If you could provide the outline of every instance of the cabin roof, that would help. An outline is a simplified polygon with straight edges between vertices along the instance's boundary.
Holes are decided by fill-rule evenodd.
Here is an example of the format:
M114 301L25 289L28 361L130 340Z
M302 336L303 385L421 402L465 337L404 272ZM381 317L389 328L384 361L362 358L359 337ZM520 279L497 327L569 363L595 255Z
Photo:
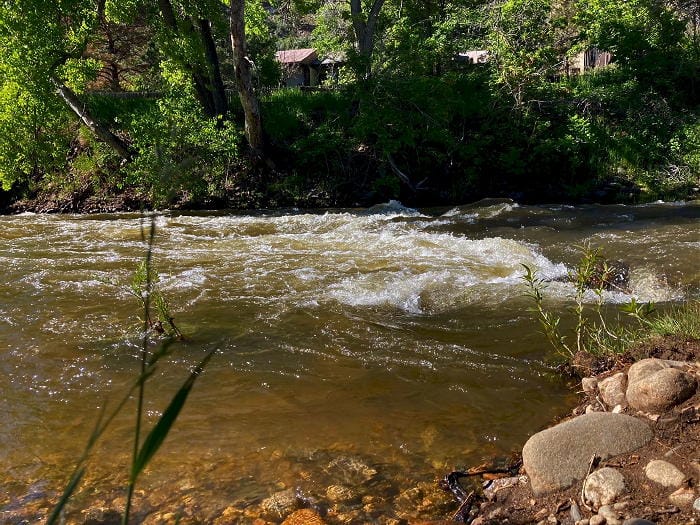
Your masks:
M275 56L277 61L283 64L310 64L318 60L316 50L312 48L307 48L303 49L295 49L276 51Z

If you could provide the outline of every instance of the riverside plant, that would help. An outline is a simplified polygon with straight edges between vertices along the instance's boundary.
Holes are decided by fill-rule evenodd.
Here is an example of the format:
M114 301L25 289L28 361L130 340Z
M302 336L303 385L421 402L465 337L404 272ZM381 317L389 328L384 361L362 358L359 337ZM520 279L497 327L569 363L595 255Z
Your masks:
M140 475L159 449L170 432L182 409L195 382L214 355L214 350L210 351L192 370L153 426L142 439L143 430L145 387L148 380L156 371L163 358L170 354L172 343L183 338L168 310L168 303L156 286L157 274L152 267L152 255L155 238L155 217L151 215L147 234L143 221L141 227L142 242L146 243L147 249L145 257L133 276L130 292L139 299L142 319L142 336L138 375L120 400L108 411L106 405L102 407L85 447L61 496L47 520L47 525L61 524L63 511L79 486L86 472L88 460L95 446L116 416L123 410L132 398L136 398L135 418L132 455L126 492L126 501L121 523L127 525L130 517L135 486ZM154 332L164 336L154 349L152 337ZM157 321L153 321L152 308L156 309Z
M618 321L612 326L603 316L604 292L608 289L616 287L612 283L615 270L602 255L600 249L585 245L580 247L581 257L575 268L569 272L569 279L574 285L574 303L571 309L575 322L570 334L574 341L564 333L560 326L561 317L545 308L544 301L547 284L544 280L538 277L536 271L524 264L525 273L522 278L527 286L525 295L533 300L532 311L536 313L548 342L559 355L568 361L572 360L576 354L583 352L593 354L611 354L620 353L638 338L639 329L651 327L650 315L655 311L653 303L640 303L633 298L619 309L637 323L637 329L631 328ZM591 291L596 299L592 303L587 300Z

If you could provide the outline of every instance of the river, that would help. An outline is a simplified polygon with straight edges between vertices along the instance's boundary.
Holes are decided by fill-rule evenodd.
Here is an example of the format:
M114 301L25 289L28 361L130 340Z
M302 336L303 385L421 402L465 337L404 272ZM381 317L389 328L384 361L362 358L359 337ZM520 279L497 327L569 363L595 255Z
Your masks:
M217 353L197 383L168 440L139 483L137 506L140 519L168 522L165 511L180 513L191 522L212 523L229 507L231 522L251 523L259 501L290 487L325 511L329 522L383 522L395 517L445 517L450 499L404 495L419 486L425 494L445 472L518 450L529 436L572 408L573 388L552 370L553 355L528 308L521 277L526 263L550 283L546 291L548 306L563 312L571 304L573 287L563 279L579 257L578 246L588 243L630 266L630 293L610 292L604 296L610 310L633 297L663 305L700 295L700 203L663 203L635 206L527 206L505 201L483 201L472 205L440 210L412 210L394 202L369 209L240 213L162 213L157 216L153 261L178 326L187 335L146 386L146 424L153 423L194 364L213 348ZM39 520L66 481L103 405L117 401L138 372L139 338L138 303L127 291L134 270L144 255L140 216L132 214L0 216L0 369L0 462L3 492L0 496L0 514L6 523ZM81 523L84 508L120 508L129 457L133 407L129 404L95 452L83 488L69 509L72 522ZM329 485L343 485L356 493L356 502L329 503L326 491Z

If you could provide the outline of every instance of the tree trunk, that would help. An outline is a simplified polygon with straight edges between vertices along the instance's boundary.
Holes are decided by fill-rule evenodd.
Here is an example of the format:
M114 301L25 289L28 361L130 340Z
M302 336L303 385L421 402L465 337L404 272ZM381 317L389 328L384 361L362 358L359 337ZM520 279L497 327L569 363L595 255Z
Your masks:
M259 159L263 157L264 145L261 116L258 101L253 89L251 70L251 62L247 56L244 17L244 8L245 0L230 0L230 33L236 82L240 100L243 108L245 119L245 132L253 157Z
M221 116L225 118L228 113L228 101L226 96L225 89L220 70L220 63L213 36L211 30L211 21L204 19L200 19L199 22L200 33L204 47L205 56L209 70L209 74L211 81L211 88L213 105L217 116Z
M356 38L358 53L365 63L364 79L368 79L371 75L371 61L374 48L376 25L380 11L383 5L385 0L374 0L366 20L362 11L362 0L350 0L351 13L351 17Z
M200 103L205 114L210 117L216 117L219 115L226 116L226 112L218 113L222 108L220 99L218 103L214 94L215 83L209 76L202 73L201 68L196 64L181 60L180 62L184 68L191 76L195 90L195 94L197 99ZM180 27L174 10L170 0L158 0L158 3L162 18L167 28L176 36L181 35ZM190 19L187 19L185 33L196 34L195 28ZM216 57L216 49L214 46L213 52ZM218 70L218 55L216 59L217 68ZM208 45L207 42L204 42L205 49ZM210 49L205 50L209 53ZM204 35L202 37L204 41Z
M71 89L55 77L51 77L52 82L56 88L59 95L70 108L80 119L83 124L94 133L97 137L108 145L119 155L126 161L131 160L133 155L128 146L125 142L92 116L85 106Z

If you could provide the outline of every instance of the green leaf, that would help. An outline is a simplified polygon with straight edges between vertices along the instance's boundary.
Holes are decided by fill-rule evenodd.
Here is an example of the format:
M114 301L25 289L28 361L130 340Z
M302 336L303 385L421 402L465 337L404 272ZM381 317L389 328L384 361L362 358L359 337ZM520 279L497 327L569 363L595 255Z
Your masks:
M53 509L52 513L48 518L46 524L51 525L59 523L61 514L64 508L77 488L85 473L85 466L75 471L69 483L66 487L59 501Z
M181 387L172 399L167 407L155 425L148 434L132 466L130 481L133 484L161 446L170 431L186 401L189 394L196 380L214 354L215 350L211 350L194 369Z

